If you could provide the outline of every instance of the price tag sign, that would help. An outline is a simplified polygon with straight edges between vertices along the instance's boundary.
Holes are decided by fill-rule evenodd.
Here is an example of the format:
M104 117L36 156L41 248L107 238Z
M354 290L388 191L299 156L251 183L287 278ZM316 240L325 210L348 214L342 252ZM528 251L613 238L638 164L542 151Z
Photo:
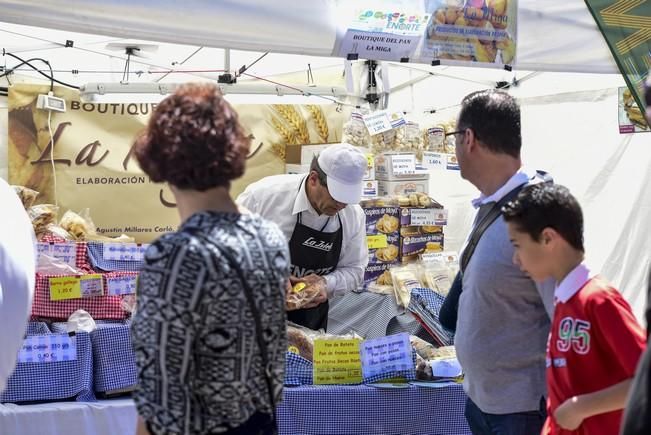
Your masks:
M415 174L416 170L416 159L414 154L407 154L403 155L392 155L391 158L392 168L394 175L406 175Z
M39 242L37 245L37 252L39 257L38 261L41 262L40 255L46 255L57 259L64 263L74 267L76 266L77 250L76 243L72 242L60 243L45 243Z
M49 278L50 299L53 301L57 301L71 299L78 299L82 297L81 292L80 279L76 276L66 276L62 277L53 277Z
M357 384L362 382L362 370L360 356L360 340L355 339L331 340L324 340L316 339L314 342L314 357L313 374L314 384L318 385L333 384Z
M103 282L101 274L91 274L89 275L81 276L79 284L80 284L81 296L84 297L88 297L103 296Z
M137 276L128 275L130 276L125 276L113 277L107 278L107 295L114 295L135 294L137 285Z
M458 263L459 259L457 253L452 251L446 251L442 252L430 252L421 254L421 260L426 262L427 261L438 261L443 262L449 264L454 263Z
M385 234L381 234L377 235L371 235L367 236L367 245L368 249L376 249L383 248L387 247L388 243L387 242L387 235Z
M105 260L126 261L143 261L145 252L149 245L145 244L140 245L133 243L105 243L103 247L103 257Z
M77 354L76 337L71 337L66 334L51 334L47 335L39 335L26 337L18 354L18 362L33 362L42 363L77 360Z
M411 346L408 333L401 333L389 336L366 340L362 343L360 351L361 355L362 367L363 374L365 378L373 376L414 369L412 358Z
M364 115L362 118L368 130L370 135L375 135L392 129L391 120L388 111L378 111L380 112L375 112L368 115Z
M425 151L423 155L422 163L424 167L432 169L440 169L445 170L447 166L447 155L445 154Z
M417 225L434 226L438 226L447 225L448 215L448 209L418 209L414 208L410 210L411 216L410 224L415 226Z

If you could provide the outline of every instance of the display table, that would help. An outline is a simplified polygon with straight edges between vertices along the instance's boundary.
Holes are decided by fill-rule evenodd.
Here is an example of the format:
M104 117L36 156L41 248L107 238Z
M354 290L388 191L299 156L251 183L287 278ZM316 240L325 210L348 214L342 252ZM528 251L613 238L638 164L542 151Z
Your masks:
M430 388L411 386L398 389L388 389L366 386L321 386L287 387L284 391L284 399L278 409L278 422L280 435L328 435L345 434L384 435L388 434L457 435L470 433L463 414L465 398L461 385L453 385L440 388ZM90 403L66 402L32 405L0 404L0 435L135 435L136 411L133 401L129 399L114 399Z
M94 402L60 402L31 405L0 404L0 435L135 435L136 411L133 401L129 399L113 399Z

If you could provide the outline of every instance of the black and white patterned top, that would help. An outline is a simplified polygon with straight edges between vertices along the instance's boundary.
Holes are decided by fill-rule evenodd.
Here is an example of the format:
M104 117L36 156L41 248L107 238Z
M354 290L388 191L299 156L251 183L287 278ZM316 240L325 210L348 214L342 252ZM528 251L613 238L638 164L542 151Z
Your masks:
M147 250L138 283L138 309L131 327L139 374L139 387L134 397L139 412L154 434L202 434L219 433L241 424L257 413L273 415L260 352L255 333L255 323L240 280L236 272L213 244L230 252L243 271L253 292L260 315L271 369L274 394L279 402L283 383L286 342L285 286L289 271L289 254L285 238L276 225L257 216L208 212L201 212L190 217L176 232L162 236Z

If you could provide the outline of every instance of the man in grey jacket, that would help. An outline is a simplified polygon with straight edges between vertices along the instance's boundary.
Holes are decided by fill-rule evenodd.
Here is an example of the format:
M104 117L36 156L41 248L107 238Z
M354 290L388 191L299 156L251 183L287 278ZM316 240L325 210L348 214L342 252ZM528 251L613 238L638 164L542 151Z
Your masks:
M547 289L539 288L512 263L513 249L509 240L505 223L501 216L489 225L481 237L462 275L462 291L459 298L455 342L458 358L465 372L464 388L468 396L465 412L469 425L474 434L539 434L545 418L544 397L546 393L545 380L545 348L550 326L553 286ZM520 158L521 138L520 109L513 97L503 91L490 90L472 93L464 98L457 123L456 142L456 153L462 177L477 187L481 194L472 204L478 210L473 228L478 225L494 205L516 188L532 182L535 172L524 169Z

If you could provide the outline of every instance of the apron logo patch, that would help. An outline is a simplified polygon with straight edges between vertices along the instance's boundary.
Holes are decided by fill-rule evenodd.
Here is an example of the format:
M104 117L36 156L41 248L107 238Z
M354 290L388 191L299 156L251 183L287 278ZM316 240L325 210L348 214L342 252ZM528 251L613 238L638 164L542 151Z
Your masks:
M321 276L327 275L333 271L334 267L328 267L316 269L311 269L305 268L291 264L290 269L290 273L294 276L300 278L311 274L315 274Z
M309 247L315 249L321 250L326 252L330 252L332 250L333 244L334 243L327 243L323 241L314 239L313 237L310 237L301 244L304 246Z

